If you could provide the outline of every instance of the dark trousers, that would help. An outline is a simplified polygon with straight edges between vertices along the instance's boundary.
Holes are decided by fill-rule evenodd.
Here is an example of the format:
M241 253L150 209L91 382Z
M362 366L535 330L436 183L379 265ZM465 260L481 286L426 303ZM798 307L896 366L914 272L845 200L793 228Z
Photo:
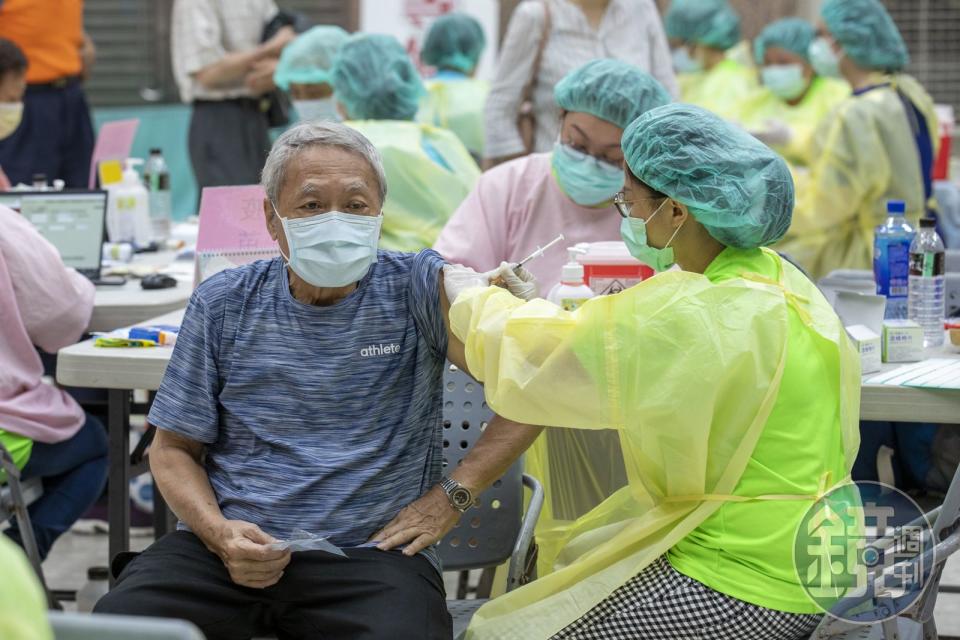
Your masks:
M275 632L279 639L358 640L450 640L453 631L445 602L445 592L441 576L423 556L409 558L398 552L383 552L369 548L345 549L347 560L320 552L296 552L278 584L262 590L239 586L232 582L222 562L193 533L178 531L161 538L124 568L113 590L99 601L94 612L128 615L142 615L186 619L197 625L209 640L238 640Z
M192 166L199 187L257 184L270 147L269 130L266 114L260 109L259 101L245 98L220 101L198 101L193 104L189 135L189 149Z
M106 431L102 423L88 413L85 424L74 436L67 440L53 444L34 442L30 457L22 472L22 479L38 477L42 479L43 495L28 508L41 558L45 558L56 539L70 528L96 501L101 494L106 482L108 466L108 451ZM18 524L14 521L5 533L19 545L21 541Z
M30 184L35 173L44 173L50 182L56 179L64 180L67 188L87 189L94 142L94 135L89 108L81 83L77 80L70 80L62 87L42 85L28 85L24 99L24 111L22 123L12 135L0 142L0 166L14 185L20 182Z

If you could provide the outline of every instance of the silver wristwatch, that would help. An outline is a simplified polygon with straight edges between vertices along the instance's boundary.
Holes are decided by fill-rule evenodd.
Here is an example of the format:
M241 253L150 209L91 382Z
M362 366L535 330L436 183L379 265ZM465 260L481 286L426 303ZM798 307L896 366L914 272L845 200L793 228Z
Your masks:
M446 494L451 506L462 513L475 505L477 501L470 490L458 482L448 477L443 477L440 482L440 486Z

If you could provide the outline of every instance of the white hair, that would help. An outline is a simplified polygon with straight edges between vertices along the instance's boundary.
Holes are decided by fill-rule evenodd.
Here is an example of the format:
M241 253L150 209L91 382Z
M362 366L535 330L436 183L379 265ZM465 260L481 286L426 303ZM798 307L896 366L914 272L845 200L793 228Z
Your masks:
M269 199L276 205L280 188L283 183L286 169L290 161L306 148L313 146L324 146L335 147L359 155L368 163L377 178L381 205L385 201L387 186L381 155L370 141L358 131L348 126L334 122L316 121L300 123L291 128L278 137L267 158L262 173L261 182Z

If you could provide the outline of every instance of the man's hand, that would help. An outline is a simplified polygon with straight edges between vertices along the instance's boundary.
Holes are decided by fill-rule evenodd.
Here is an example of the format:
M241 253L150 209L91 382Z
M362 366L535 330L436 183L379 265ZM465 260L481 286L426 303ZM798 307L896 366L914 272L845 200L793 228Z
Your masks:
M294 40L298 36L292 26L284 26L277 31L271 38L261 45L263 54L269 57L279 58L280 55L285 46Z
M254 96L261 96L275 89L276 87L273 78L278 62L276 59L271 58L256 62L251 70L245 77L244 82L246 86Z
M408 545L403 549L403 555L412 556L431 545L439 542L454 526L460 518L461 513L451 505L446 495L439 485L435 485L424 495L400 511L394 519L371 537L369 541L378 541L377 549L386 551L404 544Z
M291 555L289 551L270 550L269 545L278 541L254 524L237 520L226 520L213 539L207 546L220 557L227 569L233 582L242 586L261 589L276 584L283 575L283 571L290 561Z
M83 81L87 81L91 73L96 60L96 47L91 37L85 32L83 32L82 43L80 48L81 66L80 76Z

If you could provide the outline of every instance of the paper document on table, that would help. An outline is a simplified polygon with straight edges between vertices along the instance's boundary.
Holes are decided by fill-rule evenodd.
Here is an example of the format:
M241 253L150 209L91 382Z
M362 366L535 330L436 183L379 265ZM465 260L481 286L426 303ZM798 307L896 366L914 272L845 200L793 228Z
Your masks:
M865 382L869 384L926 388L960 390L960 359L950 358L933 358L927 360L902 366L868 378Z
M277 245L268 232L263 209L264 191L260 185L209 187L203 189L201 200L196 255L196 279L198 283L222 270L250 263L256 260L280 256Z
M102 125L97 136L91 160L88 183L88 188L93 189L96 184L96 175L100 162L107 160L116 160L121 162L129 157L139 125L140 120L136 118L109 122Z
M301 551L323 551L337 556L347 557L347 555L338 547L328 541L325 537L317 536L301 529L293 530L290 540L277 542L270 545L270 548L274 550L288 550L292 552Z

